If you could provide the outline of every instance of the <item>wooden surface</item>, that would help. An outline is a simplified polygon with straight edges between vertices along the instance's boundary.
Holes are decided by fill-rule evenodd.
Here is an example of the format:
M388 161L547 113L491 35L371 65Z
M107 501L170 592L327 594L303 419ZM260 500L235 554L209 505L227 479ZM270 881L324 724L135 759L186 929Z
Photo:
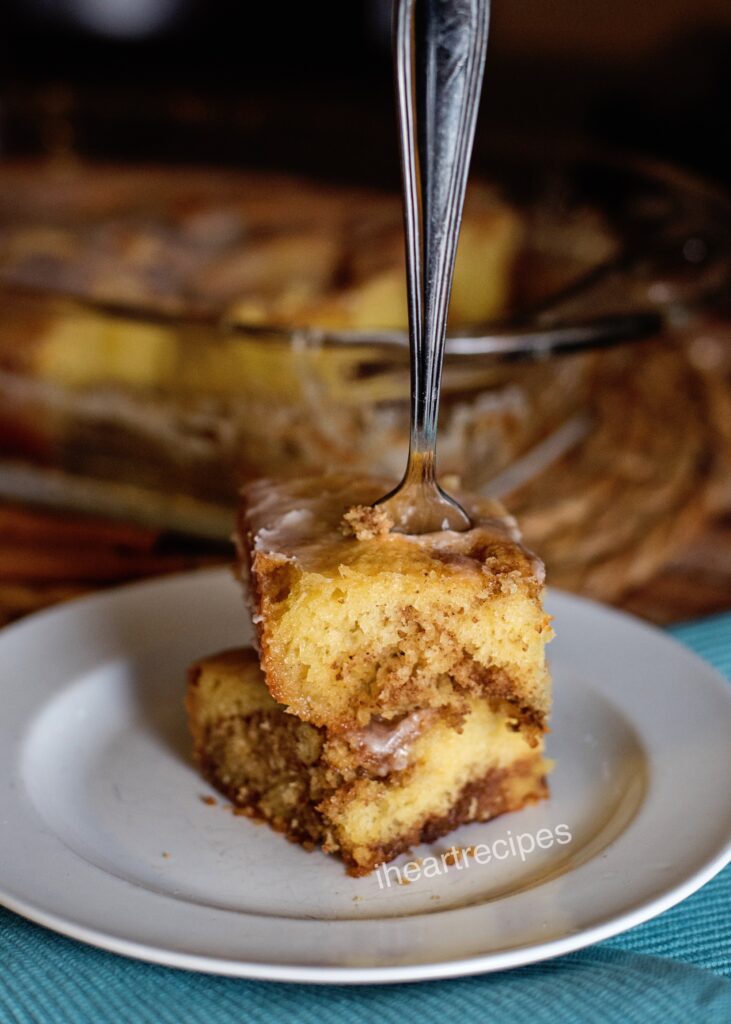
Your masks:
M79 595L137 579L204 566L230 563L231 551L131 525L49 513L0 504L0 625L42 608ZM717 518L675 555L672 561L647 584L614 602L635 614L661 625L731 609L731 515Z
M0 505L0 626L32 612L70 598L125 582L229 561L227 550L133 525L35 510L13 505Z

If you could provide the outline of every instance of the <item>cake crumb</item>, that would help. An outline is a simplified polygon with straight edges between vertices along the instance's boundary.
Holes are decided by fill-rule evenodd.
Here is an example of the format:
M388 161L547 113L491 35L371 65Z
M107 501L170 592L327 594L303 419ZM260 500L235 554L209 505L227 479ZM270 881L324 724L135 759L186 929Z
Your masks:
M205 805L210 806L217 806L217 801L213 796L207 795L201 795L200 799Z
M388 534L394 525L393 521L384 507L380 506L354 505L345 511L341 525L341 531L346 536L354 535L356 539L361 541L374 539Z

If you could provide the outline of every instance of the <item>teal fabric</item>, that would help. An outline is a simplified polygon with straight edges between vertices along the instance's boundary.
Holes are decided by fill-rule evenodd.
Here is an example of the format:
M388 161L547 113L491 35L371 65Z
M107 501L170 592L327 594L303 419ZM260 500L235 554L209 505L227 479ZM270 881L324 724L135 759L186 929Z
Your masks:
M509 972L450 981L391 986L321 987L245 981L201 975L140 963L95 949L52 933L0 908L0 1024L223 1024L242 1021L311 1024L356 1024L377 1021L387 1024L444 1022L504 1024L681 1024L731 1024L731 869L730 865L697 893L659 917L607 942L559 959ZM731 679L731 613L674 628L672 632Z

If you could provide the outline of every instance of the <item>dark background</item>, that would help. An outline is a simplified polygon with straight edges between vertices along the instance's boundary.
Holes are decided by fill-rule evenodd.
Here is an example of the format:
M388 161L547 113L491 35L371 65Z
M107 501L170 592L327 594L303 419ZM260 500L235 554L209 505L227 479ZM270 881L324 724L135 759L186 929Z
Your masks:
M324 153L338 174L397 181L389 45L389 0L344 0L311 4L233 0L0 0L0 151L71 148L100 154L277 163L301 170L317 170ZM731 169L728 144L731 89L731 4L726 0L658 0L652 5L630 0L497 0L494 7L478 147L488 147L495 132L540 135L549 140L575 136L668 159L727 183Z

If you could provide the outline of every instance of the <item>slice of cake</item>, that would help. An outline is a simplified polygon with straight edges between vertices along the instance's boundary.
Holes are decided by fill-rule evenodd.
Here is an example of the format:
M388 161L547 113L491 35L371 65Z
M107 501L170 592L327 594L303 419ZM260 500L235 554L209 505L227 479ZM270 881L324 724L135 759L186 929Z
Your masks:
M204 775L248 816L263 819L295 841L341 854L351 875L365 874L422 841L432 841L463 823L485 820L547 796L545 776L549 766L543 756L541 731L521 725L511 704L501 698L466 695L461 713L424 708L388 722L379 717L366 727L337 732L299 720L271 697L254 651L238 648L197 662L190 670L186 702L196 758Z
M301 720L336 731L359 729L375 719L391 723L416 710L438 709L464 715L475 698L508 700L525 727L543 730L550 707L550 683L543 650L553 631L543 607L543 565L521 545L516 525L497 502L458 493L474 524L470 531L408 536L392 531L383 511L369 507L390 488L383 479L329 475L293 481L257 481L245 487L237 537L241 575L248 586L262 666L271 695Z

